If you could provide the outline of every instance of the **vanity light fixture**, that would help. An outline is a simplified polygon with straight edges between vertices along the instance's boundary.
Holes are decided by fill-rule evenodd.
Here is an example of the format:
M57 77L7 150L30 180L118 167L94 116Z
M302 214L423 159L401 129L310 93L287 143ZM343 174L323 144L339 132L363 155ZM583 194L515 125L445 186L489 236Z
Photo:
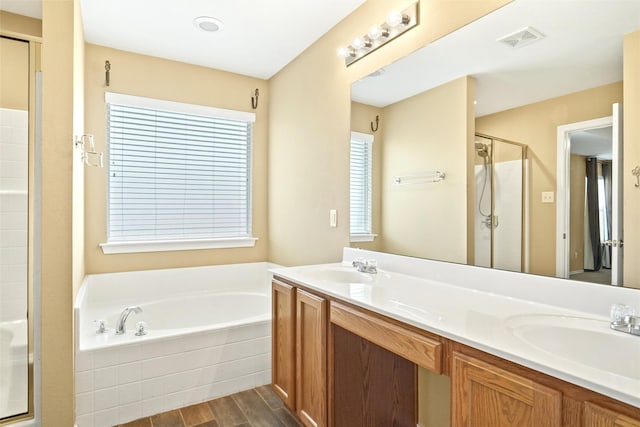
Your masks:
M389 14L384 22L378 25L372 26L366 34L362 36L355 37L349 46L338 48L338 55L345 59L345 65L348 66L382 46L412 28L418 25L418 3L414 3L401 12L393 11Z

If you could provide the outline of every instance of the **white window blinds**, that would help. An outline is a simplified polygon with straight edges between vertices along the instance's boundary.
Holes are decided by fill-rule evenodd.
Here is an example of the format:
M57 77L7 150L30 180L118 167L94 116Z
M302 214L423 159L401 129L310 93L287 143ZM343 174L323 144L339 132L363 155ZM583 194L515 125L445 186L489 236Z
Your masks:
M253 114L116 94L107 94L109 174L108 183L108 242L163 241L248 237L251 233L251 143Z
M351 138L350 161L350 233L352 238L357 235L371 235L372 231L372 153L373 135L355 132L351 132Z

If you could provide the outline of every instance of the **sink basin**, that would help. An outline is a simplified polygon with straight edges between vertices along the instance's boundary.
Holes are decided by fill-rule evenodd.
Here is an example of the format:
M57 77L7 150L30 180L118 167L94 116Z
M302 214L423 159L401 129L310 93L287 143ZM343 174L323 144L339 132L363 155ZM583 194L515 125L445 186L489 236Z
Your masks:
M618 332L609 329L609 322L590 318L555 315L523 315L509 318L506 322L507 326L514 336L531 346L557 357L633 379L640 379L640 337L633 336Z
M316 280L344 283L359 283L364 284L373 282L375 276L374 274L362 273L357 271L351 267L341 267L337 266L335 267L325 267L312 269L305 271L305 275L311 279Z

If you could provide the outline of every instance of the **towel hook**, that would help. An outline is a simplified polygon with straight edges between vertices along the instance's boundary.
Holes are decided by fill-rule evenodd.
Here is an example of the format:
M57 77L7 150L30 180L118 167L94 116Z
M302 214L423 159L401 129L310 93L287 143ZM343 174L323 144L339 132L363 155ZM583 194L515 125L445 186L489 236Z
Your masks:
M255 94L255 98L253 95L251 98L252 109L257 109L258 105L259 90L260 89L256 88L254 94Z
M105 63L105 82L107 87L111 86L110 85L110 73L111 65L109 60L106 60Z
M371 129L374 133L375 132L378 130L379 126L379 117L380 116L376 115L375 122L375 129L373 122L370 122Z
M640 187L640 166L636 166L632 171L632 173L635 177L636 180L635 185L636 188Z

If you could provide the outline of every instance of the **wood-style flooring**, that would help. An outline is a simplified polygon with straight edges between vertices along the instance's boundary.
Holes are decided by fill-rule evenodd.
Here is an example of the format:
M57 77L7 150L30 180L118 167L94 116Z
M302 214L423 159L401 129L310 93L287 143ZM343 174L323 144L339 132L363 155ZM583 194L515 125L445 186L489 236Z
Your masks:
M611 269L602 268L601 270L597 271L588 271L580 273L571 274L569 278L573 280L583 281L588 282L602 284L606 284L611 285L612 281L611 274Z
M272 390L268 384L254 389L237 393L229 396L144 418L121 425L118 427L301 427L301 425Z

